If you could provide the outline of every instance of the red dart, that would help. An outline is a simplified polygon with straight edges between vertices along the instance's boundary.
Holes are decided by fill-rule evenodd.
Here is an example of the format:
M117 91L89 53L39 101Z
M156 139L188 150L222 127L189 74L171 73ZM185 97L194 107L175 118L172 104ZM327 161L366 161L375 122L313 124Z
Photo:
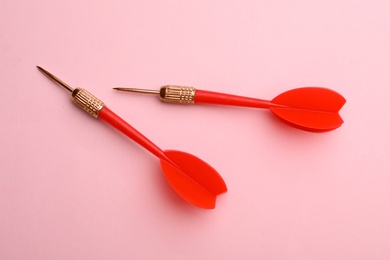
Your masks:
M138 131L117 115L105 106L103 102L84 89L78 88L74 89L41 67L37 66L40 71L61 86L70 91L74 103L83 109L95 118L99 118L129 137L160 159L160 163L165 176L172 187L182 198L191 204L200 208L211 209L215 208L216 199L217 195L226 192L227 188L222 178L217 171L205 162L193 155L184 152L173 150L162 150Z
M270 101L253 98L196 89L192 87L168 85L158 90L148 90L132 88L113 88L121 91L136 92L154 94L159 94L161 100L169 103L192 104L213 104L259 108L268 108L279 118L290 125L303 130L314 132L323 132L332 130L341 126L343 121L338 112L346 102L345 98L335 91L326 88L316 87L308 87L293 89L285 92L279 95Z

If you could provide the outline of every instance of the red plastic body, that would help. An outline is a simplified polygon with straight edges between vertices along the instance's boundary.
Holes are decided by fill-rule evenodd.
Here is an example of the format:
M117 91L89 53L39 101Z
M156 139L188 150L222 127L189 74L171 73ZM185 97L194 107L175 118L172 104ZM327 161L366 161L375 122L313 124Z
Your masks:
M268 108L278 117L288 124L300 129L313 132L323 132L332 130L342 125L343 121L338 113L346 101L340 94L330 89L318 87L307 87L303 88L299 88L287 91L279 95L271 101L234 95L201 90L196 90L194 99L194 103L213 104L258 108Z
M162 150L137 130L113 112L107 107L103 107L103 108L99 113L98 117L127 136L136 142L156 156L160 158L164 158L167 159Z
M118 130L142 146L160 159L160 163L164 172L166 178L174 190L184 199L191 204L206 209L211 209L215 207L216 200L216 196L227 191L226 185L222 178L215 169L200 159L190 154L179 151L171 150L163 151L133 127L105 106L99 113L99 118Z
M215 92L202 90L196 90L194 100L195 103L206 104L216 104L221 105L240 106L245 107L262 108L268 108L273 105L270 101L259 99L234 95Z

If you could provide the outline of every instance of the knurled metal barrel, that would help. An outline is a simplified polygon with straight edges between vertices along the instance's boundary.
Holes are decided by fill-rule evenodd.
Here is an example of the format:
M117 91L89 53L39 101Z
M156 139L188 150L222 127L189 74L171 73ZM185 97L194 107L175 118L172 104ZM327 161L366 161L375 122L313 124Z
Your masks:
M94 117L97 118L100 111L105 105L104 102L99 99L84 89L80 88L77 88L72 91L72 99L74 103Z
M194 87L183 86L171 85L165 85L167 86L163 86L160 90L160 99L165 102L172 103L189 104L193 104L196 90Z

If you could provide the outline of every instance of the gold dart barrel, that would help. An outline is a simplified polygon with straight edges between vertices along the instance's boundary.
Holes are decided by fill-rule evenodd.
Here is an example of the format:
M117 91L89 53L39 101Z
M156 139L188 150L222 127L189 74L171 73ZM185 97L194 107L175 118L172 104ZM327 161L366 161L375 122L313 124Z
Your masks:
M160 99L165 102L172 103L189 104L193 104L196 90L194 87L183 86L171 85L167 85L160 88Z
M74 103L91 115L96 118L97 118L99 113L104 106L105 106L104 102L99 99L84 89L81 88L77 88L72 91L72 99Z

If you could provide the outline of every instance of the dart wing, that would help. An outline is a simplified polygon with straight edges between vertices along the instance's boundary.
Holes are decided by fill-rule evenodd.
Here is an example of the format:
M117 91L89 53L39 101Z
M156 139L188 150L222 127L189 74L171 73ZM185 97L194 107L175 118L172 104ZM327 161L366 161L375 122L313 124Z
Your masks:
M320 132L329 131L339 127L342 125L343 121L338 112L342 108L346 101L345 98L335 91L326 88L314 87L307 87L295 89L282 93L271 101L274 104L279 106L271 106L270 109L274 114L286 122L294 126L307 131Z
M210 209L215 208L216 196L227 191L226 185L222 178L218 173L218 172L205 162L193 155L179 151L171 150L167 150L163 152L173 163L163 159L159 159L164 172L165 176L172 187L181 197L191 204L203 208Z

